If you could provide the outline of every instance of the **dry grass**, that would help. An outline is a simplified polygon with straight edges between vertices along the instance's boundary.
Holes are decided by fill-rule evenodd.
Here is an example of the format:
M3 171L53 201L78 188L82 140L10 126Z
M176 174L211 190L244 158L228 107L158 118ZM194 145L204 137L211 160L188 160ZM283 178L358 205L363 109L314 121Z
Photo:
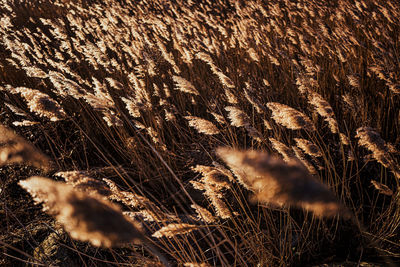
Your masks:
M20 181L20 185L32 195L37 203L43 203L44 210L55 216L57 220L61 223L74 239L91 242L93 245L98 246L102 245L108 247L119 245L120 243L138 242L142 241L142 234L139 227L135 222L127 220L116 206L102 199L95 194L89 195L76 191L72 187L65 184L41 177L32 177L26 180Z
M331 216L343 214L346 215L347 212L335 198L334 194L325 186L309 175L306 169L300 164L293 160L286 163L265 153L254 151L241 151L224 148L219 148L217 153L235 172L236 175L242 179L246 180L250 190L255 192L255 197L258 201L277 206L290 205L298 206L310 211L319 216Z
M398 263L400 259L399 153L400 135L400 77L399 58L400 6L398 1L342 0L325 2L309 0L301 2L281 0L262 1L124 1L17 1L2 0L0 6L0 174L1 265L17 265L23 262L40 265L96 265L259 266L289 266L312 265L348 260L353 262L372 261L384 264ZM39 209L18 183L35 196L53 217ZM29 178L43 175L50 178Z
M38 168L43 168L45 171L49 169L51 165L50 160L47 156L42 153L31 144L16 134L11 130L0 124L0 166L15 164L31 165Z

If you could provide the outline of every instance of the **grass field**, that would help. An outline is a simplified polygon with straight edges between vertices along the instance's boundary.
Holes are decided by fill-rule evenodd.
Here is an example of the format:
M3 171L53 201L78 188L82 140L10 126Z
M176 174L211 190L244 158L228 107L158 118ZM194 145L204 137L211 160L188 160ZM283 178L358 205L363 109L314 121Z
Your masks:
M398 1L368 0L303 1L223 0L212 1L42 0L18 1L0 0L0 264L6 266L317 266L337 263L341 266L395 266L400 263L400 5Z

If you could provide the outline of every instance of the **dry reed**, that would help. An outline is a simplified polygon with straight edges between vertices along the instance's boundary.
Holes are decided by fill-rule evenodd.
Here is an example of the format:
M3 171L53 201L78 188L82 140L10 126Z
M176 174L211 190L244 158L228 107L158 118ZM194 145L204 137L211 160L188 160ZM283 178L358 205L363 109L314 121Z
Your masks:
M185 116L185 117L189 122L189 126L190 126L196 129L199 133L203 133L207 135L212 135L219 134L220 132L216 126L211 122L207 120L198 117L192 116Z
M206 263L198 263L190 262L186 262L185 264L184 262L184 267L209 267L211 266Z
M20 93L24 98L27 102L27 104L30 110L35 113L41 117L45 117L53 121L57 121L65 119L67 115L61 106L53 99L48 95L36 90L24 87L17 87L15 88L9 89L10 92L15 93Z
M289 129L296 130L305 129L303 130L314 131L317 130L308 117L302 113L286 105L278 103L272 102L267 103L267 107L272 110L272 118L279 124Z
M322 157L322 155L323 155L321 151L315 144L308 140L300 138L294 138L298 147L300 148L307 154L314 157Z
M27 141L13 132L13 131L0 124L0 166L12 164L22 164L31 165L35 167L44 169L46 171L50 170L51 166L50 159L42 153L40 151Z
M274 138L270 137L269 139L272 144L272 147L279 152L282 156L284 161L289 162L293 160L293 153L291 149L287 146L281 142L280 142Z
M189 233L199 228L198 226L184 223L177 223L175 224L170 224L166 226L163 227L157 231L152 234L153 237L160 238L164 237L171 238L176 236L177 235L184 235Z
M118 207L95 195L88 195L82 192L76 191L70 186L60 182L55 182L47 178L39 177L32 177L24 181L20 181L20 185L31 194L37 203L44 203L44 208L58 220L70 234L72 238L83 241L88 241L97 246L101 245L108 247L130 242L140 243L143 239L142 234L138 225L124 216Z
M380 134L373 129L369 127L362 127L357 129L357 133L355 137L359 139L359 145L364 147L371 151L374 159L376 160L386 168L390 167L393 163L388 153L388 149L385 141L381 138Z
M294 161L286 163L263 152L251 151L243 151L226 148L220 148L217 152L220 157L243 178L244 176L250 187L255 193L255 198L259 201L267 204L278 205L292 205L301 207L312 212L318 216L324 216L347 215L346 209L341 206L332 192L325 186L309 175L307 170L301 165Z
M318 113L321 116L328 122L331 132L335 134L339 132L338 125L337 120L336 122L335 116L333 110L331 106L326 100L322 98L322 96L317 93L313 92L311 92L308 96L308 100L310 104L314 106L315 109Z
M24 4L3 0L0 9L0 79L1 119L16 126L51 155L59 168L65 170L85 169L102 164L122 164L107 178L117 174L131 190L120 190L110 177L105 184L87 172L59 172L78 194L107 196L111 200L120 202L130 210L126 215L146 221L146 226L174 224L184 219L205 224L213 216L215 227L198 232L193 243L184 236L156 241L176 264L211 265L232 266L278 266L315 264L321 255L341 258L342 247L351 252L347 258L358 261L368 258L372 247L385 258L398 256L398 181L378 165L361 162L375 159L400 179L400 168L398 164L399 98L398 39L400 10L398 1L340 1L336 4L314 1L168 1L98 1L89 4L84 1L28 1ZM231 182L237 181L255 194L258 201L302 207L322 216L345 213L328 189L311 178L305 169L319 179L329 182L344 202L349 203L359 221L352 225L334 220L334 227L330 227L331 220L317 222L298 211L286 212L256 208L241 197L247 193ZM49 160L29 143L12 135L0 127L0 153L0 166L16 163L49 169ZM286 164L263 153L230 150L231 161L238 163L229 170L214 162L212 167L203 165L213 160L215 144L237 147L279 151ZM82 258L81 266L97 257L124 264L138 264L125 250L100 251L78 246L73 255L91 254ZM374 243L358 243L357 234L352 242L342 242L349 231L358 233L361 221L368 224L360 233L361 238L373 235ZM7 200L13 193L7 191L18 178L14 177L2 184L1 195ZM14 212L5 211L7 229L20 228L19 220L10 219ZM214 136L193 137L182 117L199 133ZM356 136L359 146L352 145L352 133L361 125L373 125L376 129L361 126ZM187 187L190 183L205 194L191 194ZM17 168L1 168L1 175L13 174ZM319 116L327 123L331 134L318 124ZM189 166L202 174L193 180ZM375 178L371 186L365 185L372 173ZM247 136L229 126L243 127ZM208 200L210 205L203 208L192 203L204 203ZM316 157L322 157L327 165L321 166ZM364 148L371 150L371 155L364 156ZM30 168L19 168L23 176ZM378 132L393 144L383 141ZM7 209L21 206L10 204ZM157 263L142 261L150 266ZM43 199L50 195L43 191ZM4 248L4 255L11 254Z
M198 219L207 223L212 223L216 221L215 217L206 209L198 205L194 204L190 206L196 211Z
M94 193L105 197L110 196L112 192L106 185L106 184L99 180L97 180L89 176L86 172L82 171L68 171L64 172L58 172L53 175L59 176L65 179L66 183L71 185L75 188L90 194Z
M173 79L176 84L176 89L177 89L183 92L195 95L199 95L199 93L195 87L188 81L185 79L179 76L173 76Z
M233 106L229 106L225 107L225 110L229 112L228 116L231 122L231 125L237 127L243 127L250 126L250 119L247 114L238 108Z
M389 196L392 196L393 194L393 190L391 190L388 186L373 180L371 180L371 184L373 185L375 189L377 189L379 193Z

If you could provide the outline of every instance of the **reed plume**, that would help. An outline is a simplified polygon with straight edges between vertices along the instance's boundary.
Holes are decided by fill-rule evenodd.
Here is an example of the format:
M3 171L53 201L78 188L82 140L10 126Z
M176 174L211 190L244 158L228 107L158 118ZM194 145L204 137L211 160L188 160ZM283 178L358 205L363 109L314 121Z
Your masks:
M322 96L315 92L311 92L308 96L308 102L312 105L313 105L315 109L321 117L322 117L328 122L331 132L335 134L339 132L338 125L338 124L335 118L335 115L331 106Z
M165 237L170 238L177 236L175 235L182 235L187 234L199 228L198 226L184 223L176 223L174 224L170 224L166 226L163 227L151 235L154 237L159 238Z
M238 108L233 106L228 106L224 108L226 109L225 110L229 112L228 117L230 119L231 123L232 126L239 127L245 127L250 125L250 119L247 114Z
M42 153L30 143L21 137L16 134L11 130L0 124L0 166L8 165L13 164L24 164L33 166L37 168L40 168L46 171L50 170L51 166L50 159Z
M228 103L233 104L231 105L237 104L239 103L238 98L236 96L229 87L225 87L227 88L224 88L225 96L227 100Z
M207 223L212 223L216 221L215 217L206 209L196 204L192 204L191 207L196 211L198 219Z
M89 194L95 193L96 194L107 197L111 195L112 191L108 188L104 182L100 181L88 176L87 172L83 171L67 171L63 172L58 172L53 175L59 176L65 179L66 183L72 186L77 189L85 192Z
M45 117L53 121L57 121L65 119L67 115L61 106L53 99L48 95L37 90L32 89L24 87L17 87L10 90L11 92L16 93L20 93L24 98L27 102L27 105L31 111L41 117Z
M323 155L321 151L315 144L308 140L300 138L294 138L298 147L300 148L307 154L314 157L322 157L322 155Z
M203 173L203 177L200 180L200 182L196 181L191 181L191 183L195 189L199 190L204 191L204 194L213 206L216 212L217 216L223 219L227 219L232 217L232 214L227 206L223 200L222 200L224 196L222 192L223 189L230 188L231 185L225 180L226 177L224 173L220 171L216 168L201 165L197 165L195 168L191 168L196 172Z
M307 169L310 173L311 174L317 174L317 172L315 168L305 157L305 156L302 151L298 148L294 146L292 146L292 148L296 156L300 161Z
M121 97L121 100L126 104L126 108L131 116L135 118L139 118L141 116L140 112L140 108L141 104L137 102L137 100L131 97L129 98Z
M199 133L203 133L207 135L212 135L219 134L220 132L216 126L211 122L205 119L193 116L185 116L185 117L189 122L189 126L190 126L196 129Z
M269 139L272 144L272 147L282 155L283 159L285 162L289 162L293 160L293 153L291 149L287 146L274 138L270 137Z
M146 197L139 195L129 191L124 191L120 190L116 184L112 181L109 179L103 179L104 182L106 182L113 194L108 197L112 200L116 200L121 202L128 206L130 206L134 208L141 207L151 206L156 205Z
M351 75L348 75L347 77L350 85L357 89L360 89L360 86L359 75L355 74Z
M339 133L341 143L344 145L348 145L350 144L350 140L349 139L345 134L341 133Z
M143 210L135 211L126 211L122 214L126 215L136 221L139 219L142 221L152 222L163 223L171 221L176 221L179 219L175 215L163 213L161 215L159 212L148 209L141 209Z
M235 87L235 85L230 78L223 73L219 68L214 65L215 66L211 66L211 68L214 74L218 76L219 79L222 84L223 85L230 91L229 89L234 89Z
M246 98L252 105L256 110L258 114L259 113L261 114L265 113L266 109L259 99L258 100L254 94L254 92L255 90L249 86L246 86L248 87L244 89L245 96Z
M302 129L310 131L315 131L316 129L312 122L307 116L300 112L286 105L274 102L270 102L266 105L272 112L272 118L279 124L289 129L298 130Z
M114 182L109 179L102 179L109 187L112 192L108 197L111 200L122 202L124 204L129 207L139 209L144 209L149 215L149 217L152 217L154 221L162 221L166 219L172 219L170 218L176 219L173 214L168 214L162 211L156 204L146 197L135 193L130 191L126 191L120 190Z
M218 156L220 157L243 178L244 176L248 184L255 194L254 198L263 203L281 206L282 205L291 205L303 208L312 212L318 216L324 216L347 215L345 208L338 202L334 194L330 191L328 187L310 176L308 172L302 165L295 161L286 163L263 152L253 151L242 151L229 148L219 148L217 151Z
M199 93L197 90L190 82L183 78L179 76L173 76L172 78L176 85L176 89L181 91L187 93L195 95L199 95Z
M215 210L216 214L216 215L222 219L229 219L233 217L233 215L237 215L237 213L232 213L229 209L227 205L223 200L221 194L219 194L217 190L211 190L209 186L205 193Z
M388 149L386 143L381 137L379 133L372 128L368 127L361 127L357 129L355 138L359 138L359 145L364 147L371 151L374 159L387 168L391 166L393 163L388 153Z
M187 262L186 264L185 262L183 266L186 267L208 267L212 266L206 263L201 263Z
M142 233L138 224L126 218L117 206L94 194L89 195L79 191L75 191L72 186L66 184L61 182L55 182L50 179L41 177L32 177L28 179L20 182L19 184L32 195L37 203L43 203L45 210L54 216L64 227L70 234L72 238L82 241L88 241L96 246L102 246L109 247L130 242L140 243L143 239Z
M26 127L24 126L31 126L41 124L38 122L26 120L22 120L24 121L15 121L12 123L13 125L18 127L22 126Z
M60 170L88 170L56 173L79 193L116 202L128 211L122 214L143 221L151 233L168 224L198 222L204 230L196 234L196 240L183 236L155 241L176 265L249 266L273 266L304 265L331 257L334 262L338 256L329 252L356 251L349 254L349 260L359 260L357 249L367 246L385 254L382 258L399 257L396 230L400 226L398 195L398 180L391 180L390 171L400 178L398 157L400 114L398 110L400 86L399 65L399 1L302 1L181 1L65 1L20 1L2 0L0 8L0 120L17 126L54 157ZM33 147L15 140L0 142L0 176L12 175L1 185L0 194L6 201L5 212L0 211L11 234L22 231L19 218L28 204L22 201L7 203L20 173L39 172L30 168L1 167L9 163L23 163L45 168L48 160ZM324 186L305 178L313 174L330 185L368 225L351 238L352 242L342 242L347 233L360 231L360 223L350 224L339 221L317 221L299 211L270 211L249 205L241 196L250 194L263 203L289 205L306 208L320 214L342 214L342 208ZM240 156L248 161L229 168L213 162L213 166L204 166L214 159L214 147L217 142L238 147L277 150L287 164L258 152L257 157ZM149 256L141 251L111 250L105 251L79 245L70 254L82 256L82 264L94 262L156 266L154 262L135 262L137 256ZM354 130L370 121L393 142L392 146L364 130L357 133L358 148L353 147ZM111 171L101 177L118 177L124 181L127 189L120 189L110 178L104 182L91 168L103 164L113 167ZM10 266L17 261L7 247L0 262ZM14 246L5 233L0 241ZM376 159L380 164L363 164L367 161ZM374 242L365 244L366 236L371 236ZM37 265L53 263L44 259ZM325 202L317 199L326 194ZM45 224L34 224L35 230ZM122 127L131 123L137 127ZM192 186L202 192L192 192ZM31 223L23 218L21 224Z
M192 168L193 171L197 172L202 174L203 176L200 181L206 184L209 184L214 186L220 189L230 188L231 184L227 181L227 177L226 174L222 172L218 169L217 168L203 165L196 165L198 166Z

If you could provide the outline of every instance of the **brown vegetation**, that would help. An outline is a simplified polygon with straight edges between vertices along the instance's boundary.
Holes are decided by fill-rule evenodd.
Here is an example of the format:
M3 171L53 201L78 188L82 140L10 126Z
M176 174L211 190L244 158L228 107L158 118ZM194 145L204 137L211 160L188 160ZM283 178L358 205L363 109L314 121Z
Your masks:
M93 0L87 1L22 1L0 0L0 242L1 250L0 265L20 265L24 264L74 266L112 265L149 266L296 266L348 261L359 263L366 261L388 264L400 263L399 147L400 143L400 38L400 6L398 2L373 0L297 1L278 0L158 1Z

